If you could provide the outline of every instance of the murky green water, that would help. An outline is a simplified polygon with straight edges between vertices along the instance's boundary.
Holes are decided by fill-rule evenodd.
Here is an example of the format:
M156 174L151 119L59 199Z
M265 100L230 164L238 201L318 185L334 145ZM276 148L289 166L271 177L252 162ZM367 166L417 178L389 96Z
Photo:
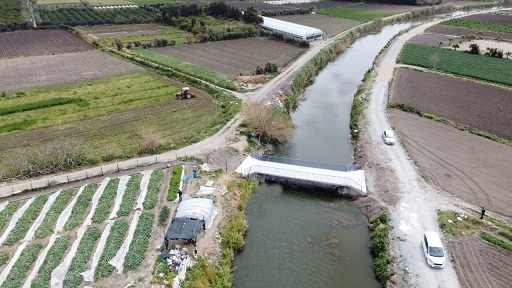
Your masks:
M342 199L332 193L312 187L293 187L275 183L263 183L248 202L247 214L249 226L245 249L235 257L234 285L239 288L264 287L380 287L374 276L371 258L368 250L369 236L366 219L359 210L348 201ZM279 156L307 160L344 164L353 164L353 148L350 142L349 120L353 96L365 73L371 66L374 58L391 38L411 24L399 24L386 27L379 33L361 38L334 61L325 67L306 91L307 98L291 116L298 127L295 136L289 143L276 149Z

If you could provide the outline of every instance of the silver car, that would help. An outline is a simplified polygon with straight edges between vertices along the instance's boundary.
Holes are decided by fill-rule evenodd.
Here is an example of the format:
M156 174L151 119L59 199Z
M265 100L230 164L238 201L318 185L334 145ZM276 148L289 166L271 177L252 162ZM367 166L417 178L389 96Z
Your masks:
M390 145L394 145L396 141L394 133L392 130L383 130L382 135L383 140L385 144Z

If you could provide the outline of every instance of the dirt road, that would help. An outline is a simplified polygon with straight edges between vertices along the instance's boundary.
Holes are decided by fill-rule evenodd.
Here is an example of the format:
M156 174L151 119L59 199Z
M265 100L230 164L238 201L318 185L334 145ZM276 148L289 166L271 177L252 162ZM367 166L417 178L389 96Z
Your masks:
M427 185L419 175L416 167L407 154L404 148L398 143L393 146L385 146L380 137L382 130L391 128L386 116L388 84L392 78L397 56L405 42L413 36L421 32L426 28L439 22L432 22L415 28L397 38L389 47L376 71L378 75L374 84L367 112L368 125L365 129L370 143L370 147L374 148L375 161L383 166L383 169L389 169L395 173L386 179L378 179L379 175L371 175L375 178L375 183L391 181L398 191L390 193L398 192L400 199L395 207L390 207L394 238L398 240L397 244L403 268L407 270L409 277L409 284L414 287L459 287L458 280L450 261L447 261L446 267L441 270L434 270L427 266L420 244L423 232L429 230L438 232L442 235L436 222L436 210L444 203L452 202ZM376 197L387 197L382 194Z

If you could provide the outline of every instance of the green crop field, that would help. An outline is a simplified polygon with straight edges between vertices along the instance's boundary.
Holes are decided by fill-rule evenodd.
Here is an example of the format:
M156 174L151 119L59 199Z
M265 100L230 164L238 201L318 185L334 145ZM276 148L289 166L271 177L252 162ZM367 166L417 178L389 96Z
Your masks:
M89 5L94 6L101 6L120 5L134 5L135 3L130 1L122 0L85 0Z
M332 8L324 9L319 11L318 14L328 15L334 17L349 19L364 22L368 22L378 18L382 18L397 14L398 12L385 11L371 10L351 8L341 7L334 7Z
M37 5L50 5L67 4L79 4L83 3L79 0L37 0Z
M436 63L436 69L463 76L466 76L507 85L512 85L512 61L505 59L492 58L484 55L474 55L466 53L462 51L457 51L440 48L412 44L408 44L402 51L400 57L400 61L405 64L429 68L433 68L432 56L437 54L438 60Z
M167 67L174 68L180 71L186 71L190 75L194 75L206 80L212 83L216 83L225 81L226 79L221 76L214 71L198 66L187 63L177 59L166 56L150 50L145 49L143 50L134 50L133 53L140 55L149 60Z
M25 21L21 13L24 8L21 0L4 0L0 1L0 24L3 23L17 23Z
M496 23L477 21L473 20L455 19L444 21L439 24L468 28L480 30L484 30L497 32L512 33L512 25L501 23Z
M133 0L129 1L139 5L149 4L164 3L170 3L177 2L174 0Z

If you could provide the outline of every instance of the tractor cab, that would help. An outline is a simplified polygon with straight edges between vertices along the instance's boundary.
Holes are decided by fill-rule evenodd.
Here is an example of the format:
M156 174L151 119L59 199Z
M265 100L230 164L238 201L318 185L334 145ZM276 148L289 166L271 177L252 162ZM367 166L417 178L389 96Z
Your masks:
M190 88L188 87L183 87L181 92L176 93L176 99L180 100L183 99L187 99L194 98L197 96L194 93L190 92Z

